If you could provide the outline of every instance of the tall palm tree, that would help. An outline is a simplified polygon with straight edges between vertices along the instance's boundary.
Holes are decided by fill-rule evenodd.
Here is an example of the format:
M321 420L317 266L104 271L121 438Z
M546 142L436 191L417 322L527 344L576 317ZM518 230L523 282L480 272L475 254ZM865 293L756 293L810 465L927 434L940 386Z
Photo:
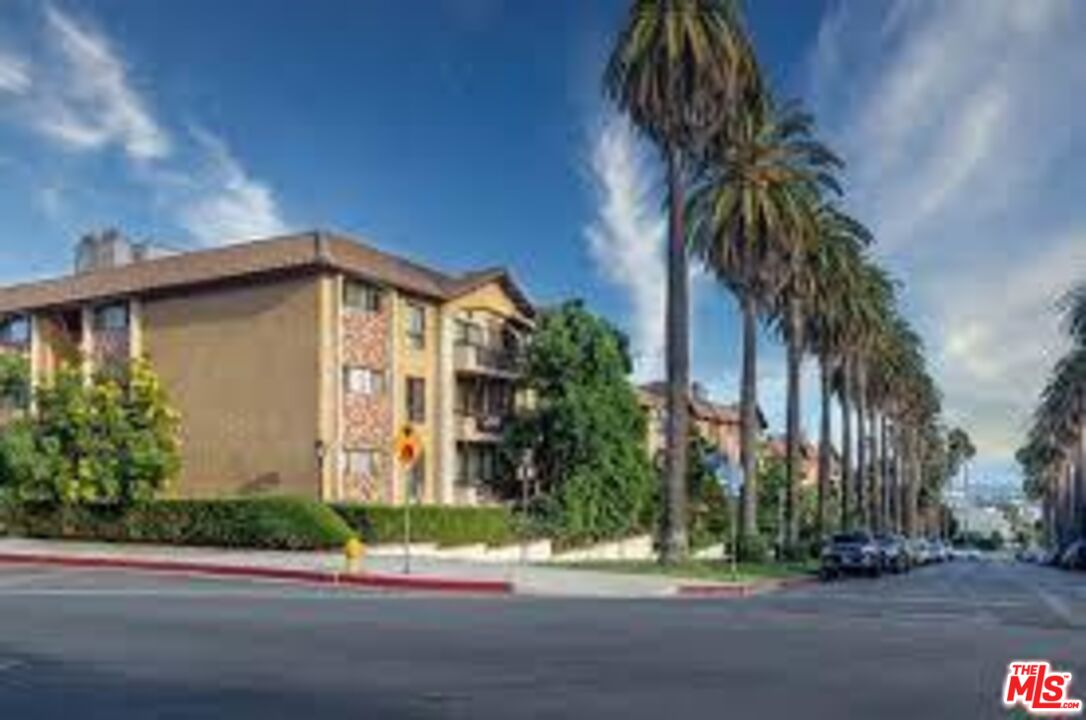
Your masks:
M857 435L856 448L855 504L859 524L863 527L871 526L869 475L867 426L868 374L871 358L877 354L880 344L885 341L887 326L893 316L894 285L888 274L876 263L869 261L863 265L857 307L858 311L851 328L846 374L851 372L851 378L846 378L846 387L851 389L854 399Z
M727 130L708 157L691 197L689 242L692 252L704 262L738 298L743 314L743 375L741 393L741 459L744 475L743 511L740 518L743 538L756 534L757 500L755 434L757 426L756 403L756 353L758 308L776 296L783 282L798 284L796 276L781 270L794 264L814 235L816 201L823 186L837 188L830 171L841 163L834 155L812 138L813 118L794 104L777 105L764 95L729 123ZM800 328L789 321L789 325L799 341Z
M684 184L691 160L701 152L708 138L718 134L740 99L760 91L761 82L755 56L736 3L732 0L634 0L609 60L604 77L605 92L660 149L667 169L668 206L667 277L667 342L668 424L665 481L666 496L662 561L671 563L687 554L686 504L687 445L689 422L689 283L684 224Z
M1045 501L1046 536L1052 545L1060 547L1075 535L1086 535L1086 281L1082 281L1060 301L1064 326L1072 346L1057 362L1041 394L1027 440L1016 456L1024 472L1026 490L1034 496L1042 496Z
M858 285L863 249L873 241L870 231L859 222L832 204L825 204L818 210L817 223L820 240L814 247L809 259L809 266L813 282L806 322L808 345L820 365L820 423L816 522L818 538L824 537L830 525L827 510L832 468L831 410L833 394L833 377L839 365L847 331L847 319L854 310L851 305Z

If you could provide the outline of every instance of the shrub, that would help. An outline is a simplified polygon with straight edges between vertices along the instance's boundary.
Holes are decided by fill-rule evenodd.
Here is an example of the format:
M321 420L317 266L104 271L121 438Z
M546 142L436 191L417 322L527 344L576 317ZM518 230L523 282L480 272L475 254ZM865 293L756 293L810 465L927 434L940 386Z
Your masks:
M126 506L149 500L162 490L179 468L179 417L170 407L160 382L145 361L139 360L109 373L100 373L87 383L79 369L69 366L61 367L51 384L36 389L37 411L5 428L0 446L0 479L22 501L55 505L91 504L96 505Z
M200 546L298 550L338 548L355 535L340 516L321 503L303 498L282 497L276 498L214 500L160 500L125 508L113 506L61 506L25 503L8 505L6 522L11 532L32 537Z
M476 507L412 506L410 513L412 541L436 543L440 545L459 545L481 543L495 546L512 544L522 537L517 519L509 509L504 507ZM353 504L333 504L332 508L366 543L375 544L402 542L403 537L403 507Z

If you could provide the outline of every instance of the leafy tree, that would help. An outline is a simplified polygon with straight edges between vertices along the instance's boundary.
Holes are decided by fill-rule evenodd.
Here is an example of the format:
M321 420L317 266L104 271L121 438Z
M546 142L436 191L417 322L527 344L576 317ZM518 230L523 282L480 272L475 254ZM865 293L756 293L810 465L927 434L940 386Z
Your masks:
M10 409L24 409L29 402L30 390L30 371L28 359L22 353L0 352L0 403Z
M6 428L0 436L0 481L12 487L18 500L59 506L83 504L122 508L149 499L162 490L179 469L178 416L170 407L164 390L146 361L134 361L121 375L101 374L86 382L78 369L67 366L60 368L51 384L36 389L36 411Z
M652 526L655 493L652 468L646 450L646 419L627 377L630 367L625 338L604 320L588 312L580 302L570 302L543 313L525 354L524 377L534 405L514 418L502 444L506 465L519 466L529 456L536 476L536 493L532 507L566 539L584 541L615 537ZM516 488L506 485L495 488L498 492L515 498Z
M688 448L688 494L690 498L688 523L690 528L692 543L696 547L727 541L730 537L731 527L730 501L727 497L714 471L711 461L712 456L716 450L713 445L695 430L691 430Z

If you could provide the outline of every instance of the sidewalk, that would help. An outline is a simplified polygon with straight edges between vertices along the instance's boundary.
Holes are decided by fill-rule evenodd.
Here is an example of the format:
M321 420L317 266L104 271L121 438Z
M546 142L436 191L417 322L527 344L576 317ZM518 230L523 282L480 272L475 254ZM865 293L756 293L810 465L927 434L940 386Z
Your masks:
M356 571L349 572L341 552L294 552L203 548L2 538L0 542L0 563L53 564L86 567L110 567L157 572L171 572L252 578L306 583L475 594L512 594L538 596L643 598L678 596L743 596L781 588L780 582L718 583L678 578L513 563L499 564L412 557L410 575L404 572L403 556L365 557Z

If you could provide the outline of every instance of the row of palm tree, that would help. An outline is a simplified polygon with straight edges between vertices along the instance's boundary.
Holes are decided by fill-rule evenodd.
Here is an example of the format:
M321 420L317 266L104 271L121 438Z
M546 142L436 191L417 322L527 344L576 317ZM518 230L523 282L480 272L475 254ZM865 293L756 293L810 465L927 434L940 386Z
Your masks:
M1026 494L1043 501L1046 540L1051 547L1062 547L1074 539L1086 537L1086 281L1082 281L1063 301L1064 328L1071 345L1065 354L1057 361L1041 394L1025 444L1017 451L1017 458L1025 477Z
M787 361L786 498L786 548L799 551L798 487L801 445L801 366L805 356L814 356L820 365L821 409L818 496L818 535L837 527L916 530L919 492L933 437L938 437L939 394L926 368L920 338L898 310L898 286L871 256L872 233L841 206L843 161L817 138L814 118L797 103L778 102L765 79L735 0L634 0L603 77L606 94L658 148L667 169L668 265L666 329L669 424L665 468L666 500L662 553L664 562L680 559L687 553L685 478L687 458L689 373L689 258L697 259L737 298L742 318L741 441L740 462L744 479L739 527L746 547L757 548L757 342L760 322L772 326L785 344ZM828 512L834 461L831 416L835 396L841 409L841 516L831 519Z

